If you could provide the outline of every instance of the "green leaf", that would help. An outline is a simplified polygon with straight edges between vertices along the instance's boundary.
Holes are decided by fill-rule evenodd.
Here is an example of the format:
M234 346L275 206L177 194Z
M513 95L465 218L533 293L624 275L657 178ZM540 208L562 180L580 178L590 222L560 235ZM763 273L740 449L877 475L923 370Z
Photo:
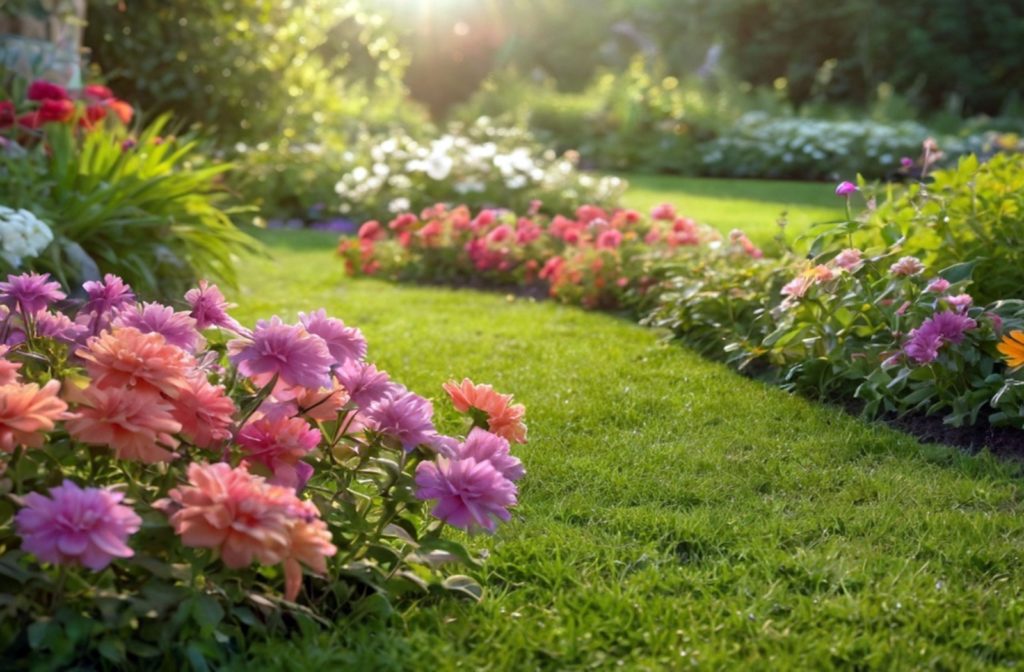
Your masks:
M940 276L952 284L971 279L974 268L981 259L975 259L971 261L955 264L944 269L939 272Z
M197 623L204 629L211 630L217 626L222 620L224 616L224 611L220 604L212 596L205 594L201 594L196 597L194 601L193 615Z
M442 582L442 586L447 590L470 598L476 601L482 600L483 590L479 583L469 576L461 575L453 575L448 577Z

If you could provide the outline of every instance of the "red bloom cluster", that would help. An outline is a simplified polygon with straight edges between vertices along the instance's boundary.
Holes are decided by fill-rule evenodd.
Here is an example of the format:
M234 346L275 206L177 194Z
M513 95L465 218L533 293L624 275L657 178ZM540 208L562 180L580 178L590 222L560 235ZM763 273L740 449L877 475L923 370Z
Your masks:
M129 124L134 116L134 111L131 105L117 98L109 88L99 85L88 85L78 91L70 91L56 84L42 80L37 80L28 85L25 102L20 106L10 100L0 100L0 130L15 127L26 130L35 130L51 123L75 123L89 131L109 116L124 124Z

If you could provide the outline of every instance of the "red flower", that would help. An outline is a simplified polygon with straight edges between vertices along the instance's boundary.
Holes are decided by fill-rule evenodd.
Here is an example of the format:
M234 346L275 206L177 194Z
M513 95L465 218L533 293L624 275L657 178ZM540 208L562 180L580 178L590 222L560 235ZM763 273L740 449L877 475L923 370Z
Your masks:
M113 111L121 121L122 123L126 125L130 124L134 116L134 108L127 102L116 99L110 100L105 102Z
M63 123L69 122L74 116L75 110L74 102L67 100L48 99L43 101L39 108L33 112L25 114L18 118L18 122L21 126L31 129L36 129L45 124L54 122Z
M80 125L87 129L93 128L97 123L102 121L107 116L107 108L102 105L96 104L92 104L87 107L84 115L79 121Z
M31 83L28 89L27 98L33 101L65 101L70 100L69 94L63 87L44 80L36 80Z
M0 101L0 128L5 128L14 124L15 120L15 109L14 104L10 101Z

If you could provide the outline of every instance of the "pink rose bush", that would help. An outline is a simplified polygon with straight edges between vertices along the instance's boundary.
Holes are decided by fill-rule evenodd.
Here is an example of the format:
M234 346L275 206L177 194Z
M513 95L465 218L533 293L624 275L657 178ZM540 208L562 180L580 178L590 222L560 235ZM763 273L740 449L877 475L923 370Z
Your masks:
M135 618L143 640L168 646L161 627L182 629L184 640L216 627L224 644L254 629L282 628L281 615L333 619L365 593L394 597L444 590L442 567L457 558L473 565L469 552L442 536L447 526L488 534L511 518L524 468L510 446L526 442L525 407L487 385L446 383L442 402L465 421L445 432L432 400L418 395L366 360L368 348L362 332L321 310L302 314L295 324L274 316L247 329L230 315L230 306L216 286L203 282L178 306L138 301L132 289L114 275L90 282L71 296L46 275L24 274L0 282L0 488L11 503L0 514L0 592L13 591L20 597L5 613L12 629L0 629L4 637L18 637L18 628L52 616L51 604L66 604L103 622L97 636ZM96 595L118 595L117 601L99 610ZM191 609L167 624L178 603ZM1 577L21 577L16 588Z
M667 203L653 209L650 218L628 209L607 210L593 205L580 206L572 216L543 217L536 207L522 217L504 210L485 209L474 213L467 207L438 204L417 214L404 212L385 224L375 221L364 222L355 238L343 238L338 248L349 275L379 275L396 279L538 288L559 301L591 308L615 308L624 306L651 286L651 269L659 263L707 254L720 249L755 258L763 257L763 252L738 230L725 240L715 231L679 214Z

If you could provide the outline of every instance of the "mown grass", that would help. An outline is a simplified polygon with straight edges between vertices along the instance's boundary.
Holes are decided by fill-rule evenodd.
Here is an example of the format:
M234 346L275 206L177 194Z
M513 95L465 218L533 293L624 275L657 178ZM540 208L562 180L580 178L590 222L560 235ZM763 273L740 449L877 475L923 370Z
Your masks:
M488 593L481 604L455 600L402 606L394 615L344 620L332 631L256 647L238 669L551 670L598 669L975 669L1012 666L1024 660L1024 568L1024 519L1019 466L929 445L741 377L617 316L490 294L347 279L333 256L330 235L288 232L266 235L273 258L248 264L237 314L246 321L276 313L286 316L321 307L364 330L371 345L370 358L417 391L444 405L440 382L465 375L513 393L529 407L530 443L518 451L528 469L515 519L495 536L472 538L469 546L491 552L480 578Z
M624 201L626 205L644 211L659 203L668 202L675 204L680 213L710 225L725 233L735 228L743 229L757 244L766 245L779 234L778 220L784 215L787 222L786 235L789 240L802 233L812 224L836 220L843 215L842 201L834 195L834 184L783 181L686 178L673 176L633 174L627 176L630 186Z

